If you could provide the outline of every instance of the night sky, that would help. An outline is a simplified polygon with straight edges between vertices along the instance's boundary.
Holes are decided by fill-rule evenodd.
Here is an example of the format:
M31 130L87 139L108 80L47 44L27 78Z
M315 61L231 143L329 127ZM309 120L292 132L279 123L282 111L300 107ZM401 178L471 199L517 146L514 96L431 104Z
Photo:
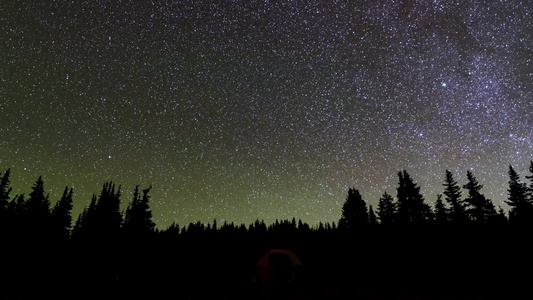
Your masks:
M349 186L359 189L365 200L374 207L384 191L396 196L397 172L405 168L419 185L428 203L433 204L438 193L442 193L445 169L450 169L462 186L468 169L485 185L482 193L506 209L507 168L511 163L523 178L533 154L533 4L529 1L407 1L3 1L0 10L0 171L11 168L13 194L28 193L40 174L53 203L58 200L66 185L74 187L74 219L108 179L122 185L124 206L130 201L135 184L145 188L153 184L151 206L157 226L165 227L172 223L227 221L248 224L259 218L268 222L295 217L309 223L338 221Z

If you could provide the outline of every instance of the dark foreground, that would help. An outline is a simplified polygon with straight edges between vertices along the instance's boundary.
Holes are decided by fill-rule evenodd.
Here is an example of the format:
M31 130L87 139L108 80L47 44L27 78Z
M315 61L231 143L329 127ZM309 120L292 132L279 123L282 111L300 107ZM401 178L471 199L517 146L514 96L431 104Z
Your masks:
M306 235L208 235L171 238L152 237L139 240L105 241L69 241L58 243L47 243L43 241L12 241L2 249L1 299L30 299L43 298L66 299L377 299L523 299L532 297L533 258L528 234L516 234L472 231L468 232L443 232L430 234L423 232L405 234L399 231L385 233L312 233ZM293 267L294 278L290 283L266 285L261 282L256 264L265 252L273 248L289 249L297 255L303 265Z

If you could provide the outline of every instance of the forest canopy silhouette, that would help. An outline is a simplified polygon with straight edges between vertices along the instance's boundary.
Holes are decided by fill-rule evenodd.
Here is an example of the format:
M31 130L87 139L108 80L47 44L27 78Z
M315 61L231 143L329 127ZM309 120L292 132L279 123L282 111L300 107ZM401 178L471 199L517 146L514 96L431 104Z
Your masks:
M349 188L337 223L321 222L313 226L294 218L268 224L258 219L250 224L218 223L216 219L207 224L199 222L180 225L176 222L164 229L158 229L153 221L150 206L152 185L144 188L136 186L125 209L121 211L122 187L112 182L104 183L99 194L95 194L79 216L72 216L74 190L67 185L60 199L53 203L45 189L42 176L35 181L29 194L12 195L10 168L0 175L0 239L3 245L1 252L5 267L1 281L12 286L6 293L16 293L14 287L39 283L44 286L60 280L67 286L82 288L88 285L114 287L117 294L140 285L145 293L153 293L148 287L166 283L168 287L178 284L182 296L195 297L196 293L215 293L202 289L211 284L227 295L252 293L254 284L254 264L265 250L276 248L290 249L299 255L307 271L302 280L307 288L325 285L342 287L372 285L418 289L422 286L436 288L441 280L450 280L449 275L456 282L447 289L453 291L474 286L489 288L491 281L506 273L504 281L526 281L529 277L519 276L517 270L533 266L526 252L524 234L529 233L533 224L533 160L524 181L511 165L508 169L507 203L510 208L507 213L483 195L483 186L472 171L466 171L467 182L460 184L448 169L443 173L442 194L438 194L432 207L420 191L420 187L406 169L398 172L398 183L395 196L384 191L376 208L369 206L357 188ZM501 256L512 259L510 263L494 260ZM456 270L469 269L468 276ZM213 275L223 269L226 275ZM176 270L170 275L163 275L170 270Z

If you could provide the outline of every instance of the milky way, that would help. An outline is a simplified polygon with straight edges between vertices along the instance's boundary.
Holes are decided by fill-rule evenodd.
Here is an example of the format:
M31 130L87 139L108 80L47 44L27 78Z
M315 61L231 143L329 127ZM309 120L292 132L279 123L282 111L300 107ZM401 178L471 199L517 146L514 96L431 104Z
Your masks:
M135 185L153 186L151 206L158 226L216 219L247 223L296 217L310 223L337 221L349 186L359 189L367 203L375 206L384 190L395 196L398 170L406 169L420 186L427 201L432 204L442 189L445 169L452 171L460 183L465 182L466 170L472 170L489 198L505 208L508 164L524 175L533 156L533 5L527 1L153 1L30 1L24 5L17 1L4 2L0 11L0 64L0 169L12 168L13 193L29 193L31 185L41 175L54 203L66 185L75 187L75 216L108 179L123 185L122 203L128 203Z

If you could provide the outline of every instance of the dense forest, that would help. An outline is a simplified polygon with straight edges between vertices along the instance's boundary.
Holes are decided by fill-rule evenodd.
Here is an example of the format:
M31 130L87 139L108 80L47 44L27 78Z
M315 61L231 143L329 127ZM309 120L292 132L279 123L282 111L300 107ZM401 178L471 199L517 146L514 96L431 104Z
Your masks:
M511 209L506 212L483 195L483 186L471 171L467 171L467 181L462 186L447 169L443 175L443 191L432 208L420 192L420 187L406 170L399 171L396 195L383 193L376 208L369 206L356 188L349 188L338 223L327 222L312 226L300 220L277 220L272 225L258 219L253 224L213 223L173 224L165 229L156 229L150 208L150 188L135 187L133 197L125 210L121 210L121 187L112 182L105 182L99 195L94 195L81 214L74 219L71 214L74 189L65 187L62 197L52 205L41 176L33 185L29 194L11 195L10 169L0 175L0 248L2 297L9 299L24 299L42 295L64 298L125 298L143 296L153 298L171 297L181 299L227 298L302 299L357 298L364 299L435 298L460 295L469 298L505 298L523 296L531 279L532 260L529 239L533 225L533 160L524 181L510 165L507 203ZM265 285L258 276L257 262L269 249L288 249L299 257L301 265L291 267L291 282L278 285Z

